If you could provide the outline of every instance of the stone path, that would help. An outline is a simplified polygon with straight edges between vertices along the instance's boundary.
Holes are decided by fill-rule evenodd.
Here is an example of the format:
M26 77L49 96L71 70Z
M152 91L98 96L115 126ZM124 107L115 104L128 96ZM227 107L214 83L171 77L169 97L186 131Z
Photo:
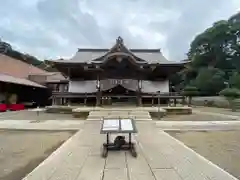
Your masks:
M85 121L77 120L48 120L44 121L28 120L0 120L0 129L26 130L79 130L83 125ZM163 130L240 130L240 121L155 121L157 127Z
M232 180L236 179L218 167L194 152L183 144L166 133L158 129L154 122L137 122L137 127L139 131L135 138L139 155L137 158L132 158L128 152L110 152L106 159L100 158L100 149L105 137L99 135L100 126L100 122L95 121L86 121L80 130L48 158L43 162L32 172L23 179L26 180L107 180Z

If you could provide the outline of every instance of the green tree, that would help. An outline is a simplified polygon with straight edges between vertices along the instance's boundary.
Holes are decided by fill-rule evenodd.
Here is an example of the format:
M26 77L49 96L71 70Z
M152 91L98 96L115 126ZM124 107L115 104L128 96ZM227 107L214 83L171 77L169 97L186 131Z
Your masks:
M229 84L231 87L240 89L240 73L239 72L235 72L233 73L232 74L232 75L229 80Z
M180 81L181 86L185 86L188 85L197 87L202 95L215 95L225 87L224 82L228 81L227 82L234 87L239 87L239 79L238 75L232 75L240 71L240 12L227 20L222 20L215 23L210 27L200 34L196 36L190 45L190 48L188 54L188 59L190 63L186 65L185 69L178 74Z
M200 95L217 95L226 85L224 84L225 78L224 79L225 73L221 70L216 68L210 67L206 68L201 68L203 69L199 70L199 73L192 85L195 85L198 90L200 91Z
M187 97L188 97L188 106L191 106L192 102L191 104L192 98L193 96L197 96L199 93L197 88L193 86L186 86L183 90L182 94Z

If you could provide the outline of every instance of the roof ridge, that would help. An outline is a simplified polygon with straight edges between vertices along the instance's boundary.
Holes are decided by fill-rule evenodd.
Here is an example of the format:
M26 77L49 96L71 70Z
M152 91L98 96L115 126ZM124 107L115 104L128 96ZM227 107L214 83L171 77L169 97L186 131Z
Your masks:
M109 48L78 48L78 52L106 52L110 50ZM129 51L136 52L156 52L160 53L161 51L161 49L160 48L152 49L136 48L137 49L133 48L130 48Z

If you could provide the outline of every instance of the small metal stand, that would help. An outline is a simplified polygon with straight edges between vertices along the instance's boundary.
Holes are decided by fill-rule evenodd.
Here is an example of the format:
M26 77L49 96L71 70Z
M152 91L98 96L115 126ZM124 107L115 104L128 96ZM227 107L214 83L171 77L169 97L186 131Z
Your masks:
M44 112L45 110L46 109L42 108L37 107L37 108L30 110L34 112L35 111L37 115L37 121L39 121L39 118L40 112Z
M101 134L106 134L106 141L107 142L103 143L102 150L102 154L101 152L102 157L106 158L108 154L109 151L113 151L126 150L130 151L130 152L133 157L137 157L137 153L135 145L136 144L132 142L132 134L137 132L134 120L132 119L103 119L102 123ZM117 134L119 133L124 134L128 134L129 138L128 137L128 142L125 141L121 146L117 146L115 142L116 141L112 142L110 140L110 135L113 134ZM113 122L111 125L107 126L106 123L111 121L115 121L115 126ZM118 122L118 126L117 124ZM112 124L112 128L111 126Z

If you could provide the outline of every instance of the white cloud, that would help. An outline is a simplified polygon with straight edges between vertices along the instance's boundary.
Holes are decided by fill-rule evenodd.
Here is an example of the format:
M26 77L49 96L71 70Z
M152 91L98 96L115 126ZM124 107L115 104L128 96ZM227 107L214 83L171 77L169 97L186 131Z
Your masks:
M180 60L184 58L188 50L191 41L195 35L201 32L215 21L222 19L226 19L240 9L240 0L201 0L203 1L195 0L150 0L119 0L113 1L107 0L103 1L97 0L19 0L9 0L1 3L0 10L0 15L2 18L0 22L0 37L4 40L9 42L20 51L27 52L41 58L52 58L72 56L79 47L95 47L110 48L113 44L119 35L123 37L127 45L132 48L161 48L165 56L175 60Z

